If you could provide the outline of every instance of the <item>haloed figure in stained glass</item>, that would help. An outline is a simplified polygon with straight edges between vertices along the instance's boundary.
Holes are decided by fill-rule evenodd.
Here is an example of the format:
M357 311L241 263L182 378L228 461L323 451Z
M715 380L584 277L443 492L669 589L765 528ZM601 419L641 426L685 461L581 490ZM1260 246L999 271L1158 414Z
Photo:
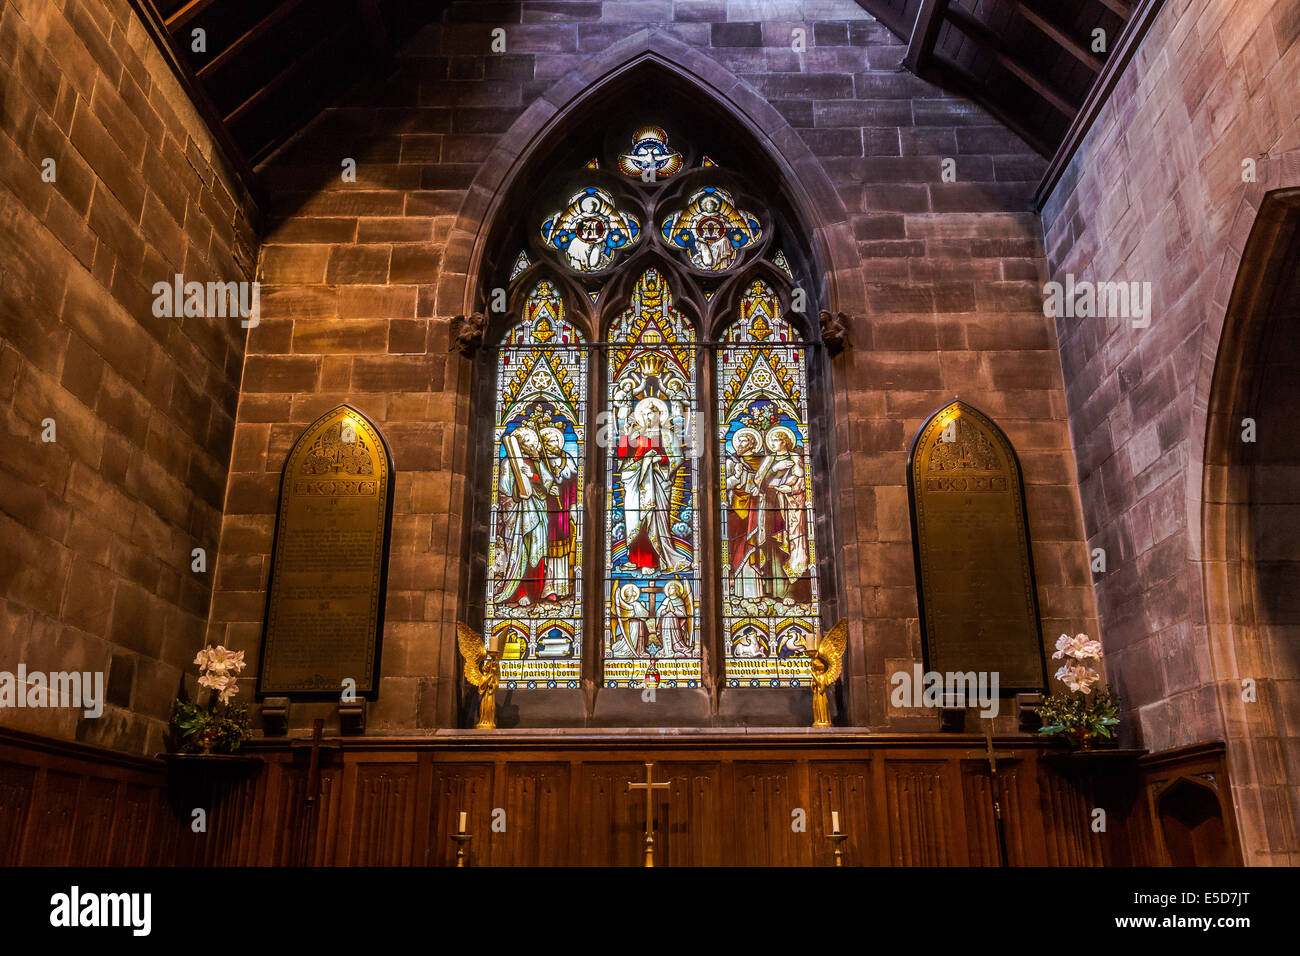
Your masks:
M620 437L616 453L623 491L627 538L627 560L630 565L653 572L674 572L690 566L691 557L675 546L671 528L672 494L676 476L684 461L678 437L673 430L668 405L660 398L650 395L639 400L630 416L631 426L629 433ZM641 389L656 389L652 377L646 376Z
M770 423L765 438L757 428L747 425L738 428L732 438L724 479L727 496L727 533L730 545L733 596L737 598L773 598L793 605L795 590L809 568L807 480L803 457L792 430L765 412L763 403L755 403L750 421Z
M579 593L576 572L581 556L581 451L585 412L586 354L579 335L565 319L563 301L553 282L542 279L525 301L523 321L509 331L499 357L500 390L497 417L487 616L489 632L505 637L501 675L509 688L519 683L576 686L580 665Z
M808 680L808 671L802 652L804 639L816 631L818 610L809 491L806 389L803 348L793 342L793 331L781 315L777 295L767 283L755 279L740 297L738 319L727 329L718 357L724 588L723 599L727 676L730 684L770 685Z
M495 601L526 607L535 601L558 601L571 596L575 535L578 467L574 456L566 447L566 438L549 408L541 402L528 410L527 417L503 438L501 453L503 463L498 490L502 532L501 557L503 561Z
M640 686L654 675L668 686L696 686L701 676L695 591L700 580L696 544L698 521L694 500L695 479L690 426L694 418L695 347L693 330L685 317L673 307L670 286L659 270L649 269L634 286L629 309L615 319L610 331L609 403L616 436L609 446L608 511L610 578L608 582L609 618L605 672L605 686Z

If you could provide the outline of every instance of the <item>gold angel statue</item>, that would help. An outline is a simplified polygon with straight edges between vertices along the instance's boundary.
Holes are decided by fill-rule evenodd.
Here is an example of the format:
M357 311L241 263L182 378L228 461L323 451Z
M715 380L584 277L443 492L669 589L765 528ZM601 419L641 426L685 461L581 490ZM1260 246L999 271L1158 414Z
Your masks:
M811 675L813 691L813 727L831 727L826 689L839 678L842 671L842 659L847 641L847 619L842 618L818 644L805 651L810 660Z
M475 729L495 729L495 695L499 682L499 668L500 652L489 651L481 637L466 625L457 623L458 646L465 662L464 674L467 681L478 688L479 700L479 718Z

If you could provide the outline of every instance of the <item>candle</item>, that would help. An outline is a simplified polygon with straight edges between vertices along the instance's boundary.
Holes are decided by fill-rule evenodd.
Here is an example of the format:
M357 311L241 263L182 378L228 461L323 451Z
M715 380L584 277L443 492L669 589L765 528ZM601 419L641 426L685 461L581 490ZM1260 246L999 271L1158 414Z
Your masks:
M467 818L467 811L460 811L459 816L459 827L458 832L462 834L466 832Z
M503 636L499 633L489 635L487 642L487 648L490 653L499 654L502 650Z
M832 828L834 834L838 834L840 831L838 811L832 810Z

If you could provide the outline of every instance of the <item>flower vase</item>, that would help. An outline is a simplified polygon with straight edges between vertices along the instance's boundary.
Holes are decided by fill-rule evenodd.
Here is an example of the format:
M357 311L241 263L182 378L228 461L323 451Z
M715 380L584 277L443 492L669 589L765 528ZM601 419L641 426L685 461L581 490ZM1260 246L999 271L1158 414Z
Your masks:
M1067 735L1067 739L1074 750L1086 752L1093 750L1096 742L1096 736L1090 731L1084 728L1072 728Z

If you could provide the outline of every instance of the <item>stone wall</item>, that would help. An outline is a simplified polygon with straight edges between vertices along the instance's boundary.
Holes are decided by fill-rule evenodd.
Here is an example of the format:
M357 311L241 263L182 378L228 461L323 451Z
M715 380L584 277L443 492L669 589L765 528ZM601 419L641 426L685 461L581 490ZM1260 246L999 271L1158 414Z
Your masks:
M280 467L295 438L321 413L346 399L378 423L391 445L397 472L380 699L370 713L370 729L390 732L453 725L459 666L453 647L466 567L462 518L467 484L489 479L469 472L471 362L449 349L449 325L473 298L475 237L495 194L484 182L506 182L533 129L641 48L681 62L781 150L819 201L839 217L830 252L838 299L825 304L852 315L854 347L833 364L840 587L852 628L848 722L933 731L934 714L887 713L887 673L921 656L905 474L908 445L926 417L957 396L984 410L1004 428L1022 457L1045 634L1096 630L1055 330L1042 314L1043 249L1030 199L1046 164L985 112L898 69L906 46L849 0L650 2L453 3L443 18L404 43L392 76L363 84L321 116L261 170L272 194L272 216L259 259L264 319L249 335L210 628L210 638L258 654ZM317 713L335 721L328 705L295 708L294 725ZM957 182L941 182L943 158L956 159ZM505 28L506 53L489 52L495 27ZM344 158L357 159L357 182L340 177ZM791 49L795 27L806 30L807 51Z
M1251 719L1242 709L1240 678L1271 678L1258 654L1241 659L1206 630L1217 621L1230 630L1226 600L1207 590L1203 578L1202 518L1206 415L1225 316L1251 228L1266 191L1300 184L1300 8L1291 0L1167 0L1139 51L1043 210L1048 261L1053 279L1149 281L1154 285L1154 313L1149 329L1121 319L1062 319L1057 324L1090 547L1106 549L1109 570L1095 578L1102 635L1110 656L1110 671L1144 746L1156 750L1228 736L1235 785L1249 788L1257 772L1273 777L1284 761L1300 767L1298 752L1283 753L1275 738L1254 749L1234 743ZM1245 846L1265 847L1266 820L1300 816L1295 788L1267 806L1237 790Z
M80 710L0 709L4 725L134 752L160 751L170 702L204 637L245 337L237 319L155 318L152 285L181 273L190 281L251 279L256 247L247 200L215 151L211 136L126 0L6 2L0 14L0 431L0 671L103 671L108 703L100 719L83 719ZM192 573L192 548L208 549L208 573Z

